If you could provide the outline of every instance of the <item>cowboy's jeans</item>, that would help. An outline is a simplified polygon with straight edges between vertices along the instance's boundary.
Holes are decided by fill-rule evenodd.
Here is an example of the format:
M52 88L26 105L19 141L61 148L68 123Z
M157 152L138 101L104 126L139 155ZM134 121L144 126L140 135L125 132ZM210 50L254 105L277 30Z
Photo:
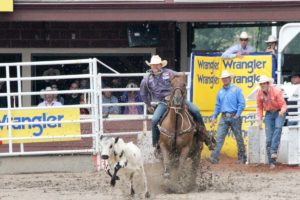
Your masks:
M218 125L217 138L217 143L216 147L211 156L212 161L218 161L218 158L221 150L224 143L225 138L228 133L229 127L231 127L231 129L235 137L238 148L238 160L245 162L246 161L245 148L244 141L242 135L242 118L240 117L234 119L233 116L227 117L223 114L222 115L220 121Z
M152 142L153 146L157 145L157 144L159 140L159 131L158 126L157 126L160 120L166 111L167 109L167 105L164 103L160 102L157 106L153 114L152 121Z
M200 123L200 124L205 126L204 122L199 109L192 103L188 101L186 101L186 105L188 106L188 109L191 114L196 121Z
M265 115L264 121L265 125L266 141L266 147L269 164L274 164L275 162L275 160L271 158L271 155L274 153L278 154L277 153L280 142L282 130L282 127L285 121L285 115L281 117L279 115L279 111L273 112L267 111Z
M162 117L167 110L167 105L164 103L160 102L156 108L152 118L152 143L154 147L158 142L159 140L159 131L158 126L157 126ZM186 105L188 106L188 109L191 114L197 122L204 125L203 119L200 113L200 110L192 103L188 101L186 101Z

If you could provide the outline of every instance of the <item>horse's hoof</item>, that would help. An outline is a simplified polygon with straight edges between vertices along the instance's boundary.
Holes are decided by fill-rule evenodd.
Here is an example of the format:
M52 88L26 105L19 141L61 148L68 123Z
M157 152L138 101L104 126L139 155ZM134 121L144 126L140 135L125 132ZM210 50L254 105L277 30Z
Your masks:
M145 198L150 198L150 193L147 191L145 194Z

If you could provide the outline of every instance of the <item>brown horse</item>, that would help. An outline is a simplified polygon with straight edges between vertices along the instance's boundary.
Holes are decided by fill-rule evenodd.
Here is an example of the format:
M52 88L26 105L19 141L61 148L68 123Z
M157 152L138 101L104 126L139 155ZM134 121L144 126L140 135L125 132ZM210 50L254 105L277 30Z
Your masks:
M159 143L163 157L164 175L165 178L169 178L170 174L171 161L177 158L179 159L179 164L178 168L182 169L186 160L191 154L198 155L198 158L201 149L202 143L196 133L197 133L196 123L194 122L193 117L189 114L186 104L185 106L186 90L186 77L184 74L180 74L173 77L171 81L172 86L172 90L170 98L168 104L168 109L166 113L162 119L159 125L160 134L160 138Z

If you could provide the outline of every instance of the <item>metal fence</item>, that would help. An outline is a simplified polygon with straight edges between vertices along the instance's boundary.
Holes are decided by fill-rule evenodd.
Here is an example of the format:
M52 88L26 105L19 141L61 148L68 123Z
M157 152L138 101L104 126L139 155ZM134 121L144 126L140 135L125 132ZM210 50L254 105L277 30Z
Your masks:
M137 77L143 77L147 73L133 73L121 74L97 59L83 59L79 60L50 61L34 62L10 63L4 63L0 64L0 69L5 67L5 78L0 78L0 82L5 80L7 93L0 93L0 97L6 97L7 108L0 108L0 112L3 111L7 112L7 121L0 121L0 126L7 126L8 133L8 137L1 137L0 140L8 144L0 145L0 156L38 155L87 153L90 154L97 154L99 150L99 141L100 135L119 136L136 136L140 134L146 134L148 131L147 124L147 120L151 119L151 115L147 115L147 110L146 106L143 102L127 103L102 103L102 92L109 91L114 92L139 91L139 88L102 88L102 82L103 78L111 78L116 77L120 78ZM12 112L21 112L25 110L32 110L49 109L49 107L38 107L30 105L25 106L24 101L25 96L45 95L46 94L54 94L58 95L67 94L84 94L84 104L72 105L54 106L50 108L62 109L67 108L86 108L90 110L90 115L81 115L80 120L44 121L39 122L41 125L53 123L59 123L63 124L70 123L91 124L91 129L90 133L75 135L70 134L66 135L31 137L13 137L13 130L12 126L21 125L32 125L38 122L16 122L12 121ZM76 79L89 79L89 89L68 90L70 89L54 91L24 91L23 87L25 81L62 80L73 80ZM78 148L66 149L62 148L64 145L57 145L50 150L41 148L38 150L31 150L22 142L18 146L14 144L14 140L23 140L21 141L40 139L65 139L68 138L81 138L80 140L87 140L88 144L88 148ZM75 67L78 65L87 65L88 73L82 74L59 75L27 77L22 76L22 67L41 66L63 66L64 68ZM139 131L129 131L107 132L104 128L104 123L118 121L135 121L137 120L142 121L144 127ZM103 107L108 106L133 106L131 105L143 106L143 114L137 115L128 115L122 114L115 116L103 117ZM113 73L98 73L100 67L105 67ZM10 87L12 82L17 82L17 91L13 92ZM10 76L10 69L16 68L17 73L15 77ZM187 85L189 98L189 91L190 85ZM45 143L39 143L41 147ZM66 142L59 142L59 144L63 144Z

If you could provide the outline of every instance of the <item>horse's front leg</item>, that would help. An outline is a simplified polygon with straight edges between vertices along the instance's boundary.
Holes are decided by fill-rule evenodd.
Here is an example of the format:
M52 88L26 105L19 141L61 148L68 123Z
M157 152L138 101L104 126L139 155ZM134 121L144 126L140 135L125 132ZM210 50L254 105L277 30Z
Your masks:
M163 159L164 172L163 174L164 178L168 178L170 175L170 171L169 173L170 167L170 155L168 150L165 144L164 143L160 143L161 153L162 151Z
M180 154L179 161L179 169L183 169L183 168L185 164L185 162L189 154L190 150L190 145L186 145L188 146L183 147Z

